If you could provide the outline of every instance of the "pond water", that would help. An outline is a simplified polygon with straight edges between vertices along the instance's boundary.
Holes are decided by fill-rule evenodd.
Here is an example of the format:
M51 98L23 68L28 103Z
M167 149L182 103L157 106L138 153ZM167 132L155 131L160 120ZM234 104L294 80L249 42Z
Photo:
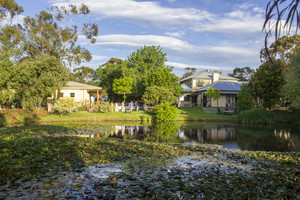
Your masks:
M288 151L300 151L300 129L296 127L284 127L280 126L276 127L258 126L243 126L235 124L199 123L179 123L169 122L167 123L161 123L154 125L102 125L98 127L78 129L76 130L76 134L87 135L90 137L105 138L112 138L135 139L144 141L164 143L174 143L197 144L217 144L223 146L224 148L257 151L279 151L283 152Z

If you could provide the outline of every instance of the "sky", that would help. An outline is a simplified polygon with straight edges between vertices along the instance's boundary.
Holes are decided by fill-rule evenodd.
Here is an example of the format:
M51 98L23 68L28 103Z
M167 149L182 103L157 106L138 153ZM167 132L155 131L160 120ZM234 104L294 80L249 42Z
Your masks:
M73 24L92 23L98 24L99 30L96 44L91 44L82 36L77 43L86 48L92 53L93 57L92 61L88 63L84 63L81 65L96 69L101 65L105 63L111 58L119 58L125 60L130 54L146 45L160 46L167 57L166 65L174 67L173 72L178 76L183 76L186 67L195 67L197 71L206 70L212 70L220 71L224 74L231 73L235 67L245 67L258 68L260 64L259 52L264 46L264 42L265 34L262 30L264 19L266 6L268 1L256 0L15 0L19 5L23 7L24 11L16 20L20 22L24 16L33 16L43 10L47 10L54 5L61 6L71 4L79 5L83 3L89 7L91 14L84 16L78 16L74 19Z

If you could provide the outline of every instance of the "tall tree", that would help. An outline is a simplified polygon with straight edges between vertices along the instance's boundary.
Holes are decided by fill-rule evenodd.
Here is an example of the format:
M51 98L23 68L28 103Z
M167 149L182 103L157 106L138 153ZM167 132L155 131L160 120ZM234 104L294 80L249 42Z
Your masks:
M8 55L6 54L1 54L0 57L0 104L2 104L9 103L13 101L15 96L15 92L13 90L14 87L13 86L12 78L14 77L15 73L15 64L10 60Z
M260 102L263 107L271 109L275 106L280 102L280 98L282 97L281 92L284 81L283 77L283 73L284 63L280 60L274 60L273 63L269 62L267 62L261 65L256 71L255 76L254 74L253 91L257 98L258 97Z
M249 81L252 75L254 74L255 70L250 68L251 67L246 67L240 68L236 67L233 71L233 73L229 73L228 76L229 76L239 79L239 81Z
M75 82L86 83L90 83L91 85L92 81L93 75L95 72L96 71L91 68L82 66L83 67L79 67L74 69L72 74L71 77L72 75L72 80L77 81Z
M61 87L65 83L66 79L67 72L65 67L61 65L56 57L45 56L43 57L39 57L35 59L25 59L17 66L15 75L11 81L15 84L14 86L17 97L21 102L21 104L31 107L41 104L43 100L45 100L53 94L57 88Z
M15 0L0 0L0 25L2 24L3 20L10 20L10 21L17 15L21 14L23 12L23 8L16 3Z
M141 48L132 53L127 59L127 73L133 80L133 93L135 97L140 97L144 94L145 90L146 89L144 85L145 77L152 71L158 70L165 67L165 62L167 61L166 56L166 54L162 52L162 49L158 46L159 47L153 46L145 46Z
M265 49L267 48L262 49L260 53L260 57L262 62L265 62L269 60L269 58L276 59L281 59L287 65L291 64L292 59L295 55L300 53L300 36L298 35L295 35L291 36L284 36L280 38L276 41L271 44L269 48Z
M295 56L292 63L288 66L288 70L286 74L285 72L285 82L283 88L283 92L285 96L292 104L295 108L300 109L300 54L299 54Z
M119 79L125 77L125 73L127 66L126 62L120 59L115 58L111 58L108 62L100 66L96 70L93 79L94 82L98 82L97 85L100 86L105 89L108 95L112 101L114 101L116 97L116 96L113 90L113 83L115 79Z
M83 4L79 8L72 4L67 7L52 7L51 12L41 11L35 18L27 17L24 20L25 27L27 34L27 41L25 44L25 50L28 56L33 57L41 55L46 55L58 57L60 64L65 66L70 65L73 63L79 64L83 61L90 61L92 57L89 51L79 45L76 45L79 35L85 35L88 40L92 43L96 43L96 37L98 34L98 26L95 24L84 24L80 27L72 24L73 19L77 16L90 14L90 11L87 6Z
M172 73L172 68L166 67L151 71L146 75L144 83L145 87L145 88L153 86L161 86L171 91L171 92L175 97L179 97L183 92L182 87L178 84L179 80L179 79L176 75Z
M183 79L192 75L196 73L195 72L198 70L195 68L187 67L186 66L185 71L184 75L180 78Z

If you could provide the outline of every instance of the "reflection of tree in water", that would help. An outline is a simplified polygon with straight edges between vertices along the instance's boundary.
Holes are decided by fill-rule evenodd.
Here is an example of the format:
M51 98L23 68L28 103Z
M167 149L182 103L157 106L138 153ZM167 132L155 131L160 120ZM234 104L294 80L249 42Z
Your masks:
M252 128L246 127L244 128L239 128L238 143L239 147L243 150L264 151L300 151L300 136L296 134L292 134L292 130L283 129L265 128Z
M158 123L154 125L154 127L153 132L144 139L146 141L156 142L163 143L180 143L183 141L177 137L177 133L178 127L172 122L164 122L162 123Z
M180 143L181 140L176 137L177 132L177 128L174 122L166 122L164 123L158 123L151 126L115 126L114 132L107 137L114 137L126 139L135 139L152 142L167 143Z

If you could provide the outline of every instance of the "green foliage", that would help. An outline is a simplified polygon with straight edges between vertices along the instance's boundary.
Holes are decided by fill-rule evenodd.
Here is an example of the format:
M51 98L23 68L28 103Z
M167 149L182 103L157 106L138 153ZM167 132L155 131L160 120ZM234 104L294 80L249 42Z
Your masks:
M240 68L236 67L233 71L234 72L227 75L238 79L240 80L238 81L249 81L252 75L254 74L255 70L250 68L251 67L246 67Z
M161 69L166 67L165 62L167 61L166 56L166 54L162 52L162 49L158 46L159 47L151 46L145 46L141 48L132 53L132 54L128 56L127 61L127 67L129 72L131 72L127 74L133 79L133 94L137 99L137 97L141 97L144 93L146 88L144 84L145 82L146 75L157 70Z
M237 95L237 99L236 107L240 109L245 110L252 108L254 103L253 102L253 98L251 94L251 90L246 83L243 83L241 86L240 90Z
M164 104L160 104L155 106L153 112L154 113L154 117L153 117L155 121L171 121L175 119L176 115L176 107L169 105L171 104L165 103Z
M278 59L282 60L286 65L289 65L295 55L300 53L300 36L298 35L295 35L291 36L284 36L273 42L268 49L269 56L267 53L266 48L262 49L260 53L260 55L262 62L265 62L269 60L269 57L275 60Z
M167 88L162 86L158 86L154 85L154 86L147 87L145 92L143 96L143 100L148 104L156 105L162 103L167 103L171 104L176 102L177 99L176 96L174 96L173 92Z
M81 106L76 109L79 111L86 111L85 107L83 106Z
M66 80L66 76L67 72L65 67L59 64L58 60L54 57L45 56L40 58L23 60L17 67L15 75L12 80L15 85L14 86L17 97L21 100L22 106L26 106L33 107L45 100L53 94L57 88L61 87Z
M76 68L74 69L72 74L71 75L71 80L75 81L76 82L84 83L86 84L91 83L93 82L91 80L94 73L96 71L91 68L82 66L83 67Z
M77 104L74 99L74 98L67 97L63 97L61 98L56 101L56 105L53 106L53 110L54 110L60 114L62 115L63 114L73 112L77 106Z
M283 86L283 92L288 101L291 101L293 107L300 109L300 54L297 54L294 58L292 62L288 67L288 69L286 73L285 74L285 82Z
M17 15L21 14L23 12L23 8L16 3L15 0L0 0L0 25L5 18L6 20L15 17Z
M123 94L124 101L125 103L126 95L127 94L131 94L133 80L132 79L128 77L125 77L121 79L115 79L113 83L113 91L117 94L121 95Z
M207 89L207 93L205 94L206 96L214 99L214 100L218 100L220 98L220 94L219 90L212 87L211 87Z
M6 121L5 117L3 113L0 113L0 127L4 127L6 125Z
M144 84L147 91L147 87L156 86L160 86L165 88L169 90L175 97L180 97L178 96L182 95L183 91L182 87L178 84L179 80L179 79L176 75L172 73L172 68L166 67L162 68L160 68L156 70L150 71L150 73L146 75Z
M108 62L99 67L95 72L93 79L94 82L98 81L98 86L102 87L107 93L110 98L114 101L114 99L116 95L114 91L113 90L113 83L115 79L119 79L125 76L126 66L126 62L120 59L115 58L111 58Z
M280 60L273 60L273 63L269 62L267 62L261 65L257 70L254 76L253 89L253 91L257 97L258 97L261 102L262 106L270 109L274 107L279 103L282 96L281 92L284 81L283 76L283 69L284 63Z
M27 55L31 57L41 56L45 55L54 56L58 58L60 64L65 66L74 63L79 65L82 61L90 61L92 57L89 51L79 45L76 45L77 41L79 35L85 35L88 40L92 43L96 42L96 38L98 34L98 26L95 24L84 24L81 26L72 26L72 20L77 16L90 14L90 12L87 6L83 4L78 7L72 4L67 7L60 7L56 6L51 9L52 12L41 11L35 18L29 17L24 17L24 23L26 34L26 41L24 45L24 49Z
M11 81L13 77L15 74L15 66L13 62L11 61L10 60L8 55L6 54L2 55L0 55L0 98L0 103L8 103L13 101L15 96L15 94L13 91L13 82Z
M271 111L267 111L266 109L260 108L252 108L254 109L247 110L242 112L238 114L238 120L243 123L250 124L269 124L273 123L274 115Z

